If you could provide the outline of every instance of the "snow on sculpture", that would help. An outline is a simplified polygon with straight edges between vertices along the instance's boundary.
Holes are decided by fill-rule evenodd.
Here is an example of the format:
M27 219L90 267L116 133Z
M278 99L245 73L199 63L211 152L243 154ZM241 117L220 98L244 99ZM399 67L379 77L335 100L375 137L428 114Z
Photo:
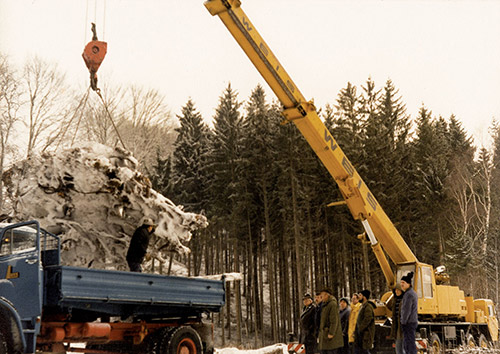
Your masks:
M137 170L138 162L130 153L119 148L112 148L94 143L65 150L57 154L47 153L17 163L4 173L3 179L13 208L12 220L17 221L36 219L47 230L61 236L63 249L62 256L63 263L68 265L89 266L96 268L128 270L125 258L128 245L135 228L141 224L144 217L152 218L158 225L155 232L156 237L149 243L156 250L161 247L165 251L174 251L184 255L190 251L184 244L191 239L191 231L208 226L206 216L187 212L151 188L151 181ZM155 256L163 262L164 260L160 251Z

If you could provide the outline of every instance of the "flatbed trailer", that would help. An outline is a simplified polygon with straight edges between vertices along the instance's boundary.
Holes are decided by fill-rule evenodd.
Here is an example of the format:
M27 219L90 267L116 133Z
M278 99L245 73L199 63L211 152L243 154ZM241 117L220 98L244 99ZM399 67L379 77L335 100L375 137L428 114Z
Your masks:
M15 224L0 224L0 327L0 353L33 353L38 350L47 353L62 353L69 351L72 343L86 343L86 348L74 348L70 350L91 353L172 353L195 354L213 351L212 325L203 322L202 315L220 311L225 302L224 280L214 280L85 268L60 265L60 239L40 228L37 220Z

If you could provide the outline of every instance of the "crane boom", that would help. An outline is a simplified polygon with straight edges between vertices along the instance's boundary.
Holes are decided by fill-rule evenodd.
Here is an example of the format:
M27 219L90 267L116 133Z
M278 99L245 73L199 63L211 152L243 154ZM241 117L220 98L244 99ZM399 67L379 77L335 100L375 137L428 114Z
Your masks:
M240 0L207 0L205 5L211 14L219 17L239 44L274 92L284 107L283 116L289 121L294 123L337 183L349 209L355 219L362 221L367 234L374 236L369 239L387 278L390 271L379 257L384 253L380 249L380 245L395 264L414 263L417 259L369 189L319 117L312 101L307 101L241 8ZM387 279L389 284L394 282L394 278Z

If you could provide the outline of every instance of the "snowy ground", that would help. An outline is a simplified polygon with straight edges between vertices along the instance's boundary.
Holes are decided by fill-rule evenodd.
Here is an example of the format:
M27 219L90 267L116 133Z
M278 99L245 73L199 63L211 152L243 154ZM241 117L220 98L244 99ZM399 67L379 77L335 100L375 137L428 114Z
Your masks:
M253 350L242 350L235 348L231 348L215 349L215 353L222 354L288 354L288 349L287 345L283 344L275 344L275 345Z

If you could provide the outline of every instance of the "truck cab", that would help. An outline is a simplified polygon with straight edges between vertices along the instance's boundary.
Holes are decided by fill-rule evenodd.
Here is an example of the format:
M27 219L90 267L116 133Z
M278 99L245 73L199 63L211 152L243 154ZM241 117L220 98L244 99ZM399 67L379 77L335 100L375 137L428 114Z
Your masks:
M38 221L29 221L15 224L0 224L0 353L33 353L37 350L48 353L63 353L71 350L71 343L85 343L90 350L142 353L154 348L160 353L182 351L189 354L207 353L213 351L212 325L204 322L202 315L220 311L225 302L225 280L192 278L64 266L60 264L60 238L40 228Z
M33 221L16 224L0 224L0 312L1 316L0 329L0 340L3 340L8 347L14 349L20 345L34 349L34 339L40 330L43 301L43 285L44 279L42 259L59 262L59 238L41 230L38 222ZM12 326L17 329L17 334L9 335L7 329ZM45 251L40 247L42 234ZM52 248L51 252L46 252L48 244Z

